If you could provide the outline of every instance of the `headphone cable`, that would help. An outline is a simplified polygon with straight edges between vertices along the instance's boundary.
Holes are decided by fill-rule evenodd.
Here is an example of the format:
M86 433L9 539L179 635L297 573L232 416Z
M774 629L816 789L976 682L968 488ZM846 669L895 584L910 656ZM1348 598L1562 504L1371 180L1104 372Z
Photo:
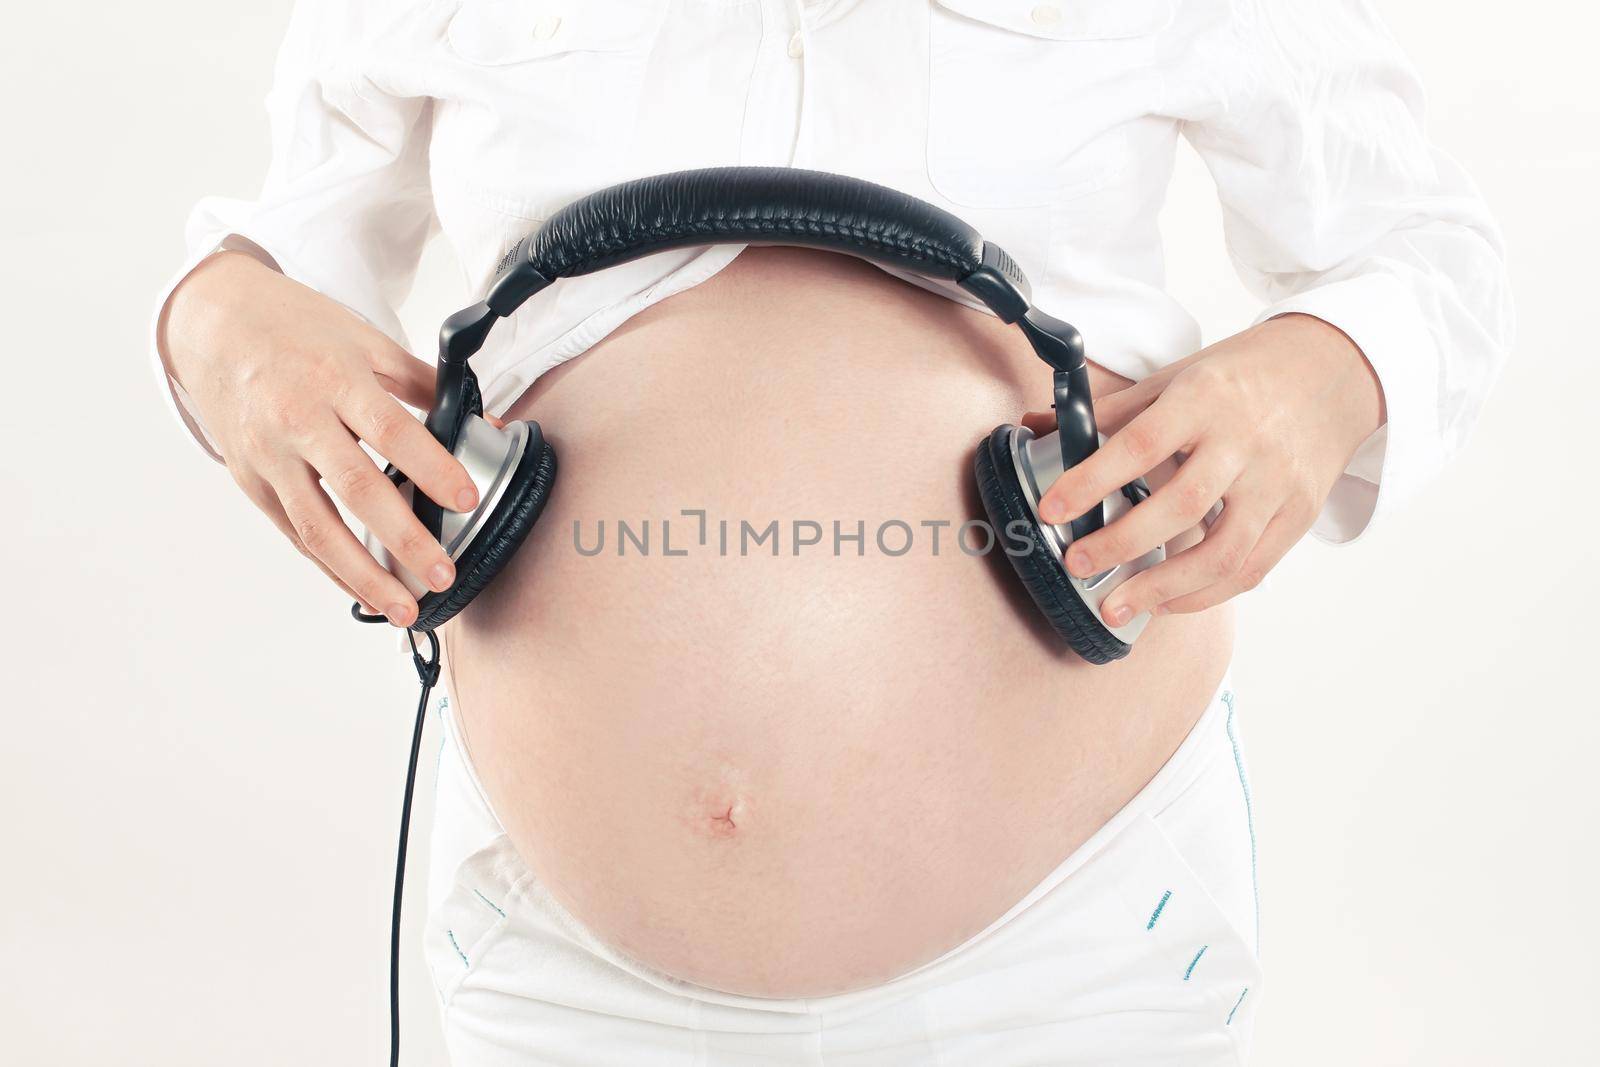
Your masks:
M400 1000L399 969L402 903L412 805L420 747L426 721L426 713L430 695L439 677L440 646L437 638L431 630L424 633L430 647L427 659L419 652L414 632L408 629L406 633L421 686L410 748L399 831L391 922L389 1000L390 1020L390 1067L399 1067L400 1031Z

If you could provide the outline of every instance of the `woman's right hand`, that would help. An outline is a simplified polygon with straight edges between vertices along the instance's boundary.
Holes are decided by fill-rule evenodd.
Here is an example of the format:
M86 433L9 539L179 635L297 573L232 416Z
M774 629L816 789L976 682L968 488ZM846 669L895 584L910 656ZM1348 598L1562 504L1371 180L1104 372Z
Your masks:
M243 253L221 252L202 262L173 292L160 331L171 371L190 396L237 484L295 546L368 610L380 610L394 625L407 626L416 619L416 602L404 585L376 561L337 513L319 478L407 569L439 592L454 581L454 565L396 488L356 442L363 441L407 475L429 498L464 512L477 504L477 492L465 469L396 398L425 409L432 402L435 371L342 306Z

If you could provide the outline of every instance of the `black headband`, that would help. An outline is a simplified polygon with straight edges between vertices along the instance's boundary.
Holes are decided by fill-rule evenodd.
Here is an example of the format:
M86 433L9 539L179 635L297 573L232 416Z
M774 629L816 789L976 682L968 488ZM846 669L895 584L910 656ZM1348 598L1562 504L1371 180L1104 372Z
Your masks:
M565 207L509 252L488 303L502 317L538 289L558 278L584 274L654 252L685 246L734 242L790 244L849 253L928 276L958 281L984 269L985 242L972 227L948 212L893 189L836 174L776 167L727 167L651 176L600 190ZM1009 282L1027 299L1027 283L1008 256L998 253Z
M1070 467L1093 451L1097 442L1081 335L1073 326L1032 307L1030 284L1010 256L953 214L895 189L838 174L781 167L720 167L650 176L601 189L564 207L506 253L487 299L448 318L441 331L437 397L427 425L446 448L453 449L466 415L481 413L481 399L467 361L482 345L492 325L559 278L582 275L668 249L723 243L795 245L845 253L926 276L952 281L988 306L1002 321L1019 325L1038 356L1056 372L1055 398L1065 464Z

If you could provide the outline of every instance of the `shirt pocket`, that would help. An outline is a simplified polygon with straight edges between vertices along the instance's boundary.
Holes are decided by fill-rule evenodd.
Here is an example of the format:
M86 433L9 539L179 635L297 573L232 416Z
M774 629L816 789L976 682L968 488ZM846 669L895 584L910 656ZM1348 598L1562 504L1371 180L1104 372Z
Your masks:
M930 19L927 165L931 184L953 203L976 207L1043 207L1100 189L1128 167L1134 150L1128 127L1149 112L1150 88L1159 93L1161 74L1151 60L1153 39L1173 20L1176 0L935 0Z
M451 73L440 92L445 104L434 125L433 165L501 214L536 221L592 189L629 178L627 163L651 56L666 10L666 0L536 0L464 0L445 30Z
M449 23L446 36L453 50L466 61L488 66L506 66L571 54L627 52L642 38L654 29L654 13L664 9L652 0L597 3L529 2L522 0L466 0Z

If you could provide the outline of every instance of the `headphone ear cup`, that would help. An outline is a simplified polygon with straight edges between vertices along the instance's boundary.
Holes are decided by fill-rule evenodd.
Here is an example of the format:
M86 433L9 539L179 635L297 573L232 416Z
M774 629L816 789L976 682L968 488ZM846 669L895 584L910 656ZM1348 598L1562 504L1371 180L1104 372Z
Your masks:
M1132 646L1115 636L1103 625L1073 585L1062 559L1054 551L1025 495L1012 455L1011 438L1016 428L1009 424L1000 426L977 447L975 472L979 493L999 544L1011 544L1005 533L1016 521L1028 524L1028 552L1020 553L1007 552L1007 557L1027 591L1055 632L1081 657L1090 663L1103 664L1126 657Z
M411 628L416 631L431 631L447 622L470 603L506 565L532 530L544 508L556 477L556 457L551 447L540 434L523 455L512 475L505 493L485 523L456 561L457 578L451 588L443 592L426 594L419 602L418 618Z

